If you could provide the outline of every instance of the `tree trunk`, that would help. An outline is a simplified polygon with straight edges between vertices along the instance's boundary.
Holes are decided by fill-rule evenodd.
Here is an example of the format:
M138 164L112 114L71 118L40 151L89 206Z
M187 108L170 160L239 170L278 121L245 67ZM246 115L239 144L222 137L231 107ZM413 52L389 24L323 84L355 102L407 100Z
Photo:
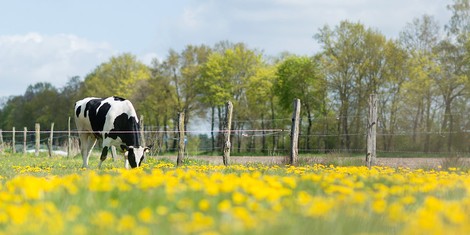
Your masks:
M431 144L430 141L430 134L432 121L431 118L431 96L428 92L428 94L426 98L427 103L426 106L426 128L425 133L426 131L424 146L424 152L426 152L426 153L430 151Z
M272 97L271 100L271 125L272 129L275 129L276 127L275 121L275 117L274 102ZM277 139L275 134L273 134L272 137L272 150L273 154L275 153L277 149L277 145L276 141Z
M446 147L447 151L451 152L452 138L452 123L451 104L451 100L444 97L445 103L445 109L443 121L441 125L441 131L444 132L444 135L447 136L447 140ZM440 147L443 144L439 144Z
M220 107L222 106L218 106L217 108L218 112L219 126L219 131L223 130L224 117L222 108ZM220 132L218 132L217 137L217 146L221 148L224 148L222 147L224 143L223 136Z
M174 119L175 123L174 121L175 124L173 128L173 132L174 134L172 144L171 151L175 151L177 150L178 142L178 127L177 123L180 121L178 119Z
M311 135L312 123L313 123L312 119L312 115L309 109L307 111L308 122L307 131L306 147L306 151L309 151L311 148Z
M163 125L164 131L163 135L165 150L165 152L168 152L169 151L169 147L168 142L169 138L167 125L168 123L167 124L168 119L167 116L165 116L163 121Z
M243 130L244 124L243 122L238 122L237 128L235 129L239 130L237 132L237 152L240 153L241 153L242 142L241 135L241 130Z
M413 125L413 129L412 140L413 144L416 144L417 142L417 134L419 125L420 121L419 123L420 117L419 119L421 112L421 102L419 102L416 112L416 114L414 118Z
M266 129L264 121L264 114L261 114L261 120L262 136L262 147L261 152L264 153L265 153L267 149L266 142L266 138L265 133L266 135L265 129Z
M215 106L212 106L211 109L211 146L212 144L211 152L214 152L215 150L215 139L214 135L215 119Z

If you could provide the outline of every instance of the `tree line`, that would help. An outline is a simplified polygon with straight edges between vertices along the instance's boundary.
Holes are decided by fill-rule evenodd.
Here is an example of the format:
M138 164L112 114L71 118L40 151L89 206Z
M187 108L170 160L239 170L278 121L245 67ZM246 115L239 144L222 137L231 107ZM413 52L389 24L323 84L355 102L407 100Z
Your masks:
M162 148L169 149L177 141L169 134L177 128L178 113L185 112L185 127L190 126L195 119L208 119L210 124L209 136L202 137L209 143L211 151L216 151L221 141L218 131L223 124L225 101L232 101L234 105L233 121L233 151L242 152L248 149L256 151L275 151L284 145L279 135L269 135L269 130L289 128L293 99L300 98L302 107L300 150L330 151L337 149L351 151L365 148L365 134L368 109L367 105L369 94L378 94L378 149L385 151L399 150L432 152L437 151L470 151L470 123L469 118L470 80L470 31L469 0L455 0L448 8L453 16L443 28L432 16L424 15L407 24L395 39L385 37L382 33L357 22L343 21L333 27L326 25L312 36L320 45L320 51L312 56L299 56L287 52L275 57L269 57L245 44L222 41L213 46L203 45L188 45L181 51L170 50L164 59L155 58L150 65L146 65L129 53L120 54L99 65L82 79L77 76L71 77L65 87L57 88L46 82L30 85L23 95L9 97L4 103L0 111L0 128L7 130L15 126L33 128L36 121L47 127L53 121L58 130L66 130L68 117L73 115L74 102L86 96L105 97L115 95L130 99L134 104L138 113L145 116L145 122L158 130ZM243 130L261 130L256 140L243 140Z

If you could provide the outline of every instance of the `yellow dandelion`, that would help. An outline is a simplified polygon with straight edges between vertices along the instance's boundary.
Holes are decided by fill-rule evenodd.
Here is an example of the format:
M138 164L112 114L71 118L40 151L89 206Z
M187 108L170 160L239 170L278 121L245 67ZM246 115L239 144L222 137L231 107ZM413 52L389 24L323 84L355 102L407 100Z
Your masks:
M312 199L312 197L308 192L304 191L300 191L298 194L297 198L297 202L301 205L304 206L310 203Z
M218 204L218 210L221 212L228 212L231 208L231 203L228 199L224 200Z
M326 215L330 212L334 205L332 200L320 197L313 197L312 199L312 203L311 205L306 212L308 216L317 217L325 216Z
M120 232L127 232L131 231L136 228L136 222L134 218L130 215L124 215L119 221L117 227L118 225L117 230Z
M246 196L243 194L237 191L232 194L232 200L236 205L240 205L246 201Z
M387 201L383 199L377 199L372 202L372 210L376 213L380 214L384 212L386 209L387 205Z
M138 216L139 220L145 223L151 223L153 220L153 214L151 209L147 207L146 207L139 211Z
M207 211L210 207L210 203L207 199L203 199L199 201L198 206L201 211Z
M31 207L27 204L23 204L25 205L8 205L6 208L6 209L8 216L13 224L20 225L24 224L29 216L30 208Z

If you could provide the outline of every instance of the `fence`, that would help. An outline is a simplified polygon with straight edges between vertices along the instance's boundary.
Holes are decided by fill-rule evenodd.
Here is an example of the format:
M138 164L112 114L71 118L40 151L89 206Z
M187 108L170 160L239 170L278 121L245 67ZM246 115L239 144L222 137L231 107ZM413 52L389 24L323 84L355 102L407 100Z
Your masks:
M184 149L179 155L211 155L215 152L221 156L228 149L232 155L289 156L292 163L296 161L294 153L303 154L337 153L346 154L358 154L365 157L370 155L372 150L368 149L367 136L371 126L376 126L376 138L375 142L377 157L417 157L436 157L453 155L470 156L470 132L465 130L450 132L423 132L408 130L403 130L391 133L377 125L381 120L372 125L368 117L350 117L360 119L363 124L363 128L346 134L339 132L335 125L325 130L312 128L311 132L306 131L306 121L298 120L299 128L297 140L292 141L294 127L292 120L298 118L292 117L279 118L274 120L258 120L265 123L266 128L257 128L255 124L238 129L240 123L246 123L248 120L233 120L230 130L213 130L183 131L184 127L179 130L162 131L162 127L147 125L143 126L141 134L145 143L154 145L151 155L159 155ZM37 156L40 151L46 151L51 155L75 156L79 153L78 132L70 128L70 119L68 130L53 130L52 125L31 130L24 129L0 130L0 151L7 150L14 152L33 152ZM463 144L455 144L455 149L451 151L441 148L437 148L438 144L444 141L451 134ZM342 117L317 117L312 121L316 123L333 123ZM230 145L223 139L229 137ZM277 123L266 125L270 121ZM351 142L346 146L346 140ZM298 146L291 146L294 142ZM210 138L214 135L214 141Z

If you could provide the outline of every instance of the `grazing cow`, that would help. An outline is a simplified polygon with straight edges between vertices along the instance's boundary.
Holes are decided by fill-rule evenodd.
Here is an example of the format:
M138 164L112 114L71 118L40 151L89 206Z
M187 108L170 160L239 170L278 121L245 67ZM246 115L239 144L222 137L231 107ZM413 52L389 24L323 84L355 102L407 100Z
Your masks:
M107 156L108 150L112 145L126 153L126 160L125 167L129 169L129 163L132 168L140 166L144 158L144 154L149 148L140 145L140 137L139 133L140 127L138 118L132 103L128 100L116 96L105 98L98 98L90 97L77 101L75 105L75 120L80 138L81 151L83 160L83 167L88 167L88 162L90 154L98 138L103 140L103 147L100 159L99 168Z

